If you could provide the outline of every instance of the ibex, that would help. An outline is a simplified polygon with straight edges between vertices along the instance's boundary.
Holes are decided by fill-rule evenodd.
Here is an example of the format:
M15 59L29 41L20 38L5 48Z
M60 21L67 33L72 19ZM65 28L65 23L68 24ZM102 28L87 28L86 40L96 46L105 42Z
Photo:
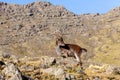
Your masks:
M75 44L68 44L64 43L62 36L57 36L56 41L56 52L58 55L67 54L67 56L70 56L75 57L79 64L79 65L83 66L82 65L81 57L82 51L88 52L87 51L85 48L81 48L81 47Z

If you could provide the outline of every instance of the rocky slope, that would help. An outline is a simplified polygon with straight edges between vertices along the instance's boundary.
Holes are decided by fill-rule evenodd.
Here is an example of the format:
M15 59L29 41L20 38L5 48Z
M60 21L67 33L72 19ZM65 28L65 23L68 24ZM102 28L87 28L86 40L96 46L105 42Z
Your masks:
M55 39L54 35L52 35L56 30L60 30L66 43L74 43L80 45L80 46L85 48L88 50L88 54L85 59L89 62L105 63L114 65L119 66L120 66L120 19L120 7L115 8L104 14L90 14L76 15L71 12L67 10L62 6L55 6L48 2L36 2L24 5L10 4L0 2L0 54L9 53L9 54L13 54L19 56L44 56L42 55L56 56L55 51Z
M83 64L84 68L82 69L81 70L79 66L77 66L76 60L74 58L70 58L52 57L45 56L39 57L28 57L26 56L22 58L18 58L17 56L6 54L2 54L4 55L0 55L0 80L119 80L120 78L120 67L115 66L107 64L103 64L87 63L89 62Z

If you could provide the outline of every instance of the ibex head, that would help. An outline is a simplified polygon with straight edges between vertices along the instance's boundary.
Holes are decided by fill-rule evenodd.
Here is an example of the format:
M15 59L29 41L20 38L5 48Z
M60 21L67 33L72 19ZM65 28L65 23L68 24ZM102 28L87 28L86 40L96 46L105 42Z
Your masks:
M57 37L56 40L56 45L64 46L65 44L62 37Z
M64 46L65 44L63 40L61 31L55 31L54 34L56 38L56 45Z

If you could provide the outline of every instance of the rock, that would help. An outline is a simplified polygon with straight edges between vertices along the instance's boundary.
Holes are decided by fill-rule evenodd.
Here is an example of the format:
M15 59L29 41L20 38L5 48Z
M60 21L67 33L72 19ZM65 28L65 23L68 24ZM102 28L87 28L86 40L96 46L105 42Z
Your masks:
M56 68L54 74L56 77L64 77L65 73L63 69L61 68Z
M80 74L85 74L82 69L80 69L76 72Z
M105 72L105 71L108 66L107 64L101 65L94 65L92 64L87 68L93 71L94 72Z
M106 74L110 74L114 73L114 71L115 67L113 66L109 66L111 65L107 66L105 70Z
M94 77L93 80L102 80L98 77Z
M72 57L64 58L60 57L55 60L57 60L57 64L62 65L66 65L66 68L71 68L73 66L77 66L78 62L76 61L77 60Z
M74 79L74 76L71 77L68 73L67 75L66 73L65 80L69 80Z
M3 53L2 56L4 58L10 58L11 55L8 53Z
M0 80L5 80L5 77L2 75L0 75Z
M19 60L17 56L13 55L11 55L10 60L14 63L16 64L19 63Z
M7 63L5 67L2 72L3 73L5 74L5 79L8 80L22 80L22 75L20 71L15 65L11 63Z
M43 64L41 64L40 67L44 69L49 68L47 65Z
M75 76L73 75L70 76L71 79L75 79Z
M56 59L54 57L44 56L43 56L40 61L41 61L41 66L44 65L44 66L48 66L48 67L52 65L56 64Z
M29 72L32 71L30 72L34 71L34 66L30 66L29 64L29 66L23 65L22 64L21 69L27 72Z
M114 74L119 74L120 76L120 67L116 67L114 70Z
M63 78L65 79L66 78L65 75L66 77L65 72L62 68L58 68L52 67L51 68L43 69L40 70L44 73L46 73L51 75L55 75L56 78L64 79Z
M21 29L22 29L23 25L21 24L18 25L13 27L13 30L17 30L17 31Z

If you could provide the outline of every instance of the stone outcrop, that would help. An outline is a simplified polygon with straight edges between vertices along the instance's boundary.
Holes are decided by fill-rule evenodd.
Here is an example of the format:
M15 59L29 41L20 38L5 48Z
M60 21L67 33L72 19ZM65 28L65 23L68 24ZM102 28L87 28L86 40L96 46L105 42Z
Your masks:
M6 80L23 80L22 77L21 73L18 68L14 66L15 65L11 63L7 63L5 66L4 70L2 72L4 73L5 77Z

